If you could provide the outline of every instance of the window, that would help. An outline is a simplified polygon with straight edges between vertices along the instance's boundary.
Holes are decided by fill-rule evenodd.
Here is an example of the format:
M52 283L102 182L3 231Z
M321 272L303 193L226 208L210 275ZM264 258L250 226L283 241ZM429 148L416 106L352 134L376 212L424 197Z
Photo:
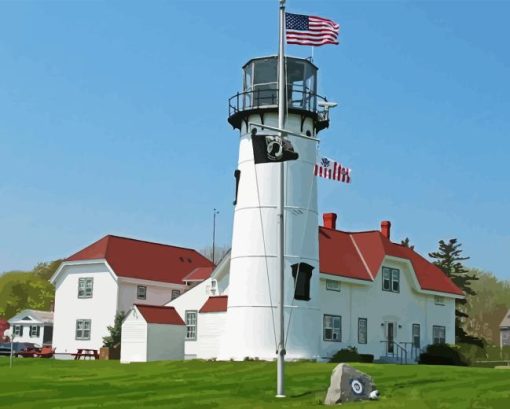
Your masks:
M173 289L171 293L171 300L175 299L175 298L179 297L180 293L180 290Z
M420 337L420 324L413 324L412 327L412 337L413 347L418 348L422 347L421 346Z
M314 267L306 263L300 263L295 264L291 266L292 270L292 275L294 279L294 283L295 291L294 298L297 300L310 301L310 282L312 274Z
M444 344L445 342L445 327L443 326L433 326L433 344Z
M367 318L359 318L358 321L358 343L361 344L367 344Z
M386 267L382 267L382 272L383 276L382 281L382 290L386 291L398 293L400 290L400 272L398 269L394 269Z
M341 284L339 281L331 280L326 280L326 288L327 290L340 292L341 288Z
M40 327L36 325L31 325L30 328L30 337L38 337L40 332Z
M196 340L197 338L197 312L195 311L187 311L185 312L186 332L186 340Z
M79 278L78 293L78 298L92 298L93 292L93 278Z
M145 286L138 285L137 288L137 299L142 300L146 300L147 287Z
M323 322L323 341L332 341L341 342L341 316L324 315Z
M16 336L23 336L23 326L19 325L14 325L13 330L13 334Z
M434 296L434 301L435 305L445 306L445 300L443 296Z
M76 324L75 339L78 340L90 340L91 330L91 320L87 319L78 319L80 320L76 320Z

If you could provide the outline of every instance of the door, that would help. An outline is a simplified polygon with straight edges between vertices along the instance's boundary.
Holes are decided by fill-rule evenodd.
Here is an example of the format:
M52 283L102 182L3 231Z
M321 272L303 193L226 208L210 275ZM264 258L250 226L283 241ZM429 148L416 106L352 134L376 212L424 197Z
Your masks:
M393 354L394 352L394 323L392 322L388 322L387 325L387 353Z

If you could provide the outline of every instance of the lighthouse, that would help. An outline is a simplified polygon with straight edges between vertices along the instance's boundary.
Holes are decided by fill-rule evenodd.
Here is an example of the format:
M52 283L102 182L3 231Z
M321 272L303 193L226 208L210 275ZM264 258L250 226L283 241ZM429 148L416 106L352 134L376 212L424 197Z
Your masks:
M318 217L317 204L317 185L314 174L317 153L318 133L329 125L328 102L317 94L317 68L310 59L285 57L280 65L277 56L250 59L243 67L243 88L229 100L229 122L239 133L239 157L236 173L236 190L226 322L219 354L220 359L242 360L248 358L271 360L276 358L280 325L278 303L281 298L286 357L291 360L318 358L322 324L319 303ZM279 163L256 163L253 138L271 138L279 133L279 100L285 104L285 140L291 143L297 159ZM279 65L285 68L286 85L283 96L279 95ZM283 294L280 293L280 257L283 242ZM279 225L283 206L283 241ZM279 177L283 165L283 186Z

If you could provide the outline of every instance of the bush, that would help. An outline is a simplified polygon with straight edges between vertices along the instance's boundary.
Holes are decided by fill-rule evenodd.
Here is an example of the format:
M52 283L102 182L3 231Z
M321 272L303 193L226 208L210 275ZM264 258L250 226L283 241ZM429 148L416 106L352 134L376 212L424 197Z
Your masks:
M369 363L373 362L374 356L369 354L359 354L356 347L349 347L340 350L332 356L329 362L333 363L348 362L356 362Z
M420 364L439 365L446 365L467 366L469 363L468 359L461 353L459 346L452 345L446 344L432 344L427 346L426 351L420 355L418 363Z

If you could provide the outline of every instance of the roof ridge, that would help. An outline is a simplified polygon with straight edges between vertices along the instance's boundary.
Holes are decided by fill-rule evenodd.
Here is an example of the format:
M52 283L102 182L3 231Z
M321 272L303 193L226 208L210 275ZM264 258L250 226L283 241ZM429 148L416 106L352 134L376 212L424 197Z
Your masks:
M380 231L378 230L373 230L355 231L350 231L334 229L322 226L319 226L320 229L329 230L327 231L332 231L340 233L350 234L354 234L373 233L380 233Z
M173 306L159 305L144 304L140 304L136 303L135 306L140 307L157 308L161 308L176 309Z
M195 249L187 247L179 246L157 242L145 240L129 237L122 236L111 234L108 234L102 238L115 238L139 242L150 244L158 245L166 247L170 247L180 249L187 250L198 253L199 254Z

